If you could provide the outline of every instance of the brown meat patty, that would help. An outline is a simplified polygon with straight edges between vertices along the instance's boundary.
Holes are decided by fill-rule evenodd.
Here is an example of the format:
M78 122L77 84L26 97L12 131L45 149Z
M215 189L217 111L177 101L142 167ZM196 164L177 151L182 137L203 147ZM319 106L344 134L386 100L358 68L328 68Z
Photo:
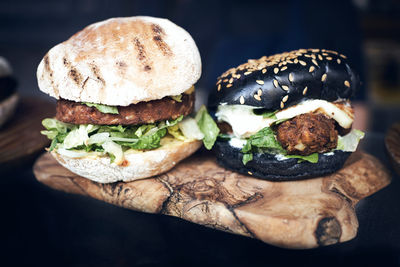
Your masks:
M102 113L94 107L90 107L84 104L72 101L62 99L57 101L56 116L57 120L68 123L77 124L115 125L127 125L146 124L169 119L175 119L182 115L188 115L193 111L195 98L195 94L191 93L190 95L184 93L182 96L181 102L176 101L169 97L165 97L159 100L155 100L146 102L141 102L127 106L118 106L119 114L110 114Z
M316 152L323 153L330 151L337 146L338 133L335 129L335 121L322 114L306 113L308 114L303 114L282 123L277 128L277 140L282 144L283 148L287 150L288 154L309 155Z

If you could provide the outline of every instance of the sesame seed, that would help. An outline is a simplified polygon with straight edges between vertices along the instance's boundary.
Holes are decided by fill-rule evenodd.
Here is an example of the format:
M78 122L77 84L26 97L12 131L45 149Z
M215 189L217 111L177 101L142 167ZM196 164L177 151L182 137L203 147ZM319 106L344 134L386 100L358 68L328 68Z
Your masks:
M229 83L232 83L233 82L233 78L230 78Z
M309 71L309 72L313 72L315 69L315 67L314 66L310 66Z
M216 85L220 84L222 80L218 80L216 84Z
M302 66L306 66L306 62L302 61L303 60L299 60L299 62Z
M322 55L326 56L330 55L327 53L322 53Z
M316 60L314 59L312 59L312 61L317 67L318 65L318 64Z
M240 96L240 100L239 98L240 104L244 104L245 102L244 97L242 96Z
M262 73L265 74L267 70L268 69L263 68L265 69L262 69Z
M337 62L339 64L341 64L341 61L338 57Z
M297 64L298 63L298 59L296 59L298 58L294 59L294 63Z
M238 80L241 76L241 74L238 74L236 76Z
M221 87L221 84L219 84L217 88L217 91L220 91Z
M347 58L345 55L341 54L340 55L341 57L345 59Z
M310 58L311 56L312 55L306 54L303 56Z
M228 88L232 86L232 84L227 84L226 87Z
M261 101L261 97L257 94L255 94L254 97L256 100Z
M223 82L228 82L228 79L224 79Z
M327 76L327 74L326 73L322 75L321 81L324 82L326 80Z
M288 78L290 82L293 82L294 81L294 77L293 73L289 73L289 74Z
M249 171L248 172L249 175L253 175L253 173Z
M284 102L285 103L288 99L288 95L287 95L283 97L282 102Z
M308 87L305 87L303 91L303 95L305 95L307 93Z
M345 79L344 84L345 86L349 88L350 86L350 82L346 80Z
M318 59L322 61L323 59L323 58L319 53L318 55Z
M284 107L284 102L281 101L280 106L282 110Z
M257 92L260 97L262 94L262 90L260 89L259 88L258 92Z
M279 71L279 68L275 67L277 68L274 68L274 72L276 75Z
M331 59L332 61L332 57L326 57L326 59L330 61Z
M288 91L289 89L289 87L285 85L283 85L281 86L283 90Z
M273 81L274 86L277 88L279 85L278 81L275 79Z
M281 71L283 71L287 69L287 66L285 66L281 68Z
M253 72L248 71L243 74L246 75L246 76L252 73Z
M264 81L262 80L256 80L256 84L257 83L261 85L265 84L264 83Z
M311 58L316 59L316 57L314 53L313 55L312 53Z

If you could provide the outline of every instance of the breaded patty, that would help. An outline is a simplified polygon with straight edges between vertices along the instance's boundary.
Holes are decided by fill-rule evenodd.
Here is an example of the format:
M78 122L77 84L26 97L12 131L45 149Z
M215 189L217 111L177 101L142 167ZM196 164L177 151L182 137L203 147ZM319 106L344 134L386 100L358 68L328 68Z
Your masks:
M56 116L57 120L68 123L77 124L115 125L129 125L146 124L169 119L175 119L182 115L186 116L193 111L195 99L195 93L188 94L183 94L181 103L169 97L165 97L159 100L155 100L146 102L141 102L127 106L118 106L118 110L119 114L106 114L99 111L94 107L90 107L84 104L62 99L57 101Z
M288 154L307 155L317 152L322 153L330 151L337 147L338 133L335 129L335 121L322 114L306 113L284 122L277 126L277 139L285 150L287 150Z

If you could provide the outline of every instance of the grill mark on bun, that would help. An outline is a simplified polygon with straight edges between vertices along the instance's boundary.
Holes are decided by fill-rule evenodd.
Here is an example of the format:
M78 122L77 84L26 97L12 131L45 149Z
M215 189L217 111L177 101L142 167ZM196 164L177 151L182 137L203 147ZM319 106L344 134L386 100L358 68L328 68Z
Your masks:
M54 83L53 74L53 72L50 66L49 58L48 54L46 54L43 60L44 60L44 67L48 76L50 83L53 88L56 95L59 95L59 91L57 87ZM44 77L44 74L43 75Z
M144 46L136 36L134 39L134 44L136 49L138 53L137 58L139 60L143 66L143 70L148 72L149 71L152 69L151 65L152 65L147 56L147 54Z
M171 56L172 54L170 47L165 43L162 37L162 36L166 35L165 34L163 30L160 26L156 24L151 24L152 30L155 35L153 36L153 40L165 57L166 56Z
M92 64L91 67L93 73L97 80L101 82L103 85L103 86L105 85L105 81L102 77L100 73L100 71L98 67L96 66L98 65Z

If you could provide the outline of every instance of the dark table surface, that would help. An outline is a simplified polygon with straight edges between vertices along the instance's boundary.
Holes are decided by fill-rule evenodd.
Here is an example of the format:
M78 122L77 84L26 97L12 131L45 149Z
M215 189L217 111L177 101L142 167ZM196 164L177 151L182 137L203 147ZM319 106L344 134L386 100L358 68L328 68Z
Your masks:
M356 208L360 226L357 237L349 242L311 250L288 250L271 246L260 241L214 230L175 218L171 217L141 213L116 207L88 197L73 195L53 190L37 182L32 172L32 165L26 165L10 171L0 173L1 220L0 234L1 238L0 266L17 266L21 265L36 266L217 266L349 266L400 266L400 183L399 178L390 167L384 146L383 135L369 133L361 146L364 150L376 156L389 168L393 176L392 184L359 203Z

